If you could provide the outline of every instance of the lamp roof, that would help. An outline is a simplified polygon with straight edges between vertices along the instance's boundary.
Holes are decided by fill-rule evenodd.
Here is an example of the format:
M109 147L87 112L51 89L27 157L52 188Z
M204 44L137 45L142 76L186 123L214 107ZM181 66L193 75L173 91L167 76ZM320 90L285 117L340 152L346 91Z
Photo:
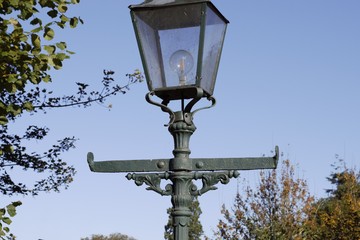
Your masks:
M222 14L213 4L211 1L212 0L144 0L144 2L140 4L130 5L129 8L132 9L152 8L163 7L172 6L189 4L200 3L209 3L212 7L223 19L226 23L230 23L229 22Z
M130 8L139 7L155 7L172 5L185 4L197 3L202 2L212 2L209 0L145 0L143 3L134 5L131 5Z

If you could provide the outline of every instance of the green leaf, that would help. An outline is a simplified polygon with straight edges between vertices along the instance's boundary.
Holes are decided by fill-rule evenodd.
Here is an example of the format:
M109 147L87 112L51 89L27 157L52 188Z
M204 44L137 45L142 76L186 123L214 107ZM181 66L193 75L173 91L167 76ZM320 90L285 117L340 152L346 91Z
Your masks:
M40 48L33 48L31 51L32 54L36 55L40 54L41 50Z
M52 18L53 18L57 17L58 13L58 11L56 10L50 10L52 11L48 11L47 14Z
M15 7L18 7L19 3L19 0L10 0L11 5Z
M58 70L62 68L62 61L61 60L57 58L53 58L52 60L54 65L54 67L57 71Z
M0 100L0 110L5 110L6 108L6 107L5 103Z
M17 77L16 79L17 75L13 74L9 74L7 80L8 83L13 83L17 81Z
M30 81L34 84L39 84L40 81L38 80L40 79L35 76L31 76L30 79Z
M24 82L21 80L17 80L15 83L15 84L19 90L24 88ZM20 77L23 79L27 79L27 75L25 74L24 74ZM27 69L29 67L26 65L22 67L25 68L23 69Z
M15 26L15 25L19 24L18 20L13 18L10 18L9 21L9 23Z
M28 36L26 35L21 35L19 39L23 42L26 42L28 40Z
M58 5L58 8L59 12L64 13L66 12L68 8L66 4L67 3L62 3Z
M80 3L80 0L71 0L72 4L76 4Z
M34 107L33 106L30 102L26 102L23 104L23 108L27 111L29 112L33 111Z
M18 89L16 85L17 84L11 84L10 94L11 93L15 93Z
M70 26L71 28L75 28L77 25L79 21L80 20L76 17L74 17L70 19Z
M22 112L21 108L17 105L13 104L11 104L7 106L7 112L8 112L15 116L21 113Z
M0 116L0 125L6 125L8 123L8 119L4 116Z
M34 33L35 33L39 32L43 30L43 27L41 26L36 28L32 30L30 31Z
M22 202L20 201L14 201L16 202L12 202L12 206L13 204L16 208L17 207L22 205Z
M44 82L46 82L46 83L51 81L51 79L49 75L48 75L42 78L43 83Z
M3 228L4 232L5 232L9 233L10 229L7 227L5 227Z
M39 49L41 47L41 43L40 38L37 34L31 34L31 40L33 45L35 49Z
M56 22L56 23L60 28L64 29L66 26L64 22Z
M31 25L35 25L40 24L41 26L42 22L39 18L35 18L31 21L30 22Z
M69 21L69 18L62 14L60 18L62 20L60 21L67 22Z
M13 222L12 221L9 217L3 217L2 220L3 222L9 225Z
M47 27L46 26L44 33L44 38L47 40L52 40L54 37L55 33L51 28Z
M0 219L4 214L5 216L6 211L5 208L1 208L0 211Z
M14 205L10 204L7 206L7 211L10 216L10 217L14 217L16 214L16 207Z
M56 49L57 48L53 45L47 45L43 47L45 48L44 49L50 54L51 54L55 53Z
M67 48L66 42L58 42L60 43L56 43L56 45L59 49L64 50Z
M30 18L34 15L34 11L28 9L28 10L21 11L21 13L17 16L22 20L28 20Z
M60 59L58 60L62 61L66 59L69 59L69 56L64 53L59 53L56 55L56 59Z
M48 1L46 0L40 0L39 3L41 7L45 7Z

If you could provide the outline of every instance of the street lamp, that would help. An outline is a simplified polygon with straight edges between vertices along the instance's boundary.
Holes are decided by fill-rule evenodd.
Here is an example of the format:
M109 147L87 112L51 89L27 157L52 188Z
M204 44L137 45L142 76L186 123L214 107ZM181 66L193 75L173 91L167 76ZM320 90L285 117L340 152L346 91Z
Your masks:
M188 240L189 228L191 213L190 206L195 196L199 196L211 190L215 190L218 183L227 184L231 178L239 175L238 170L271 169L276 168L280 150L276 147L274 157L246 158L190 158L189 140L196 128L193 122L193 115L200 110L212 107L216 104L213 94L226 28L228 21L209 0L146 0L143 4L130 6L132 19L149 91L145 98L149 103L157 106L170 115L170 122L166 125L174 140L173 158L169 159L141 160L123 160L95 162L93 154L89 152L87 157L90 170L96 172L131 172L126 175L128 180L134 180L137 186L147 184L147 190L154 191L164 196L171 196L172 208L171 215L173 219L174 235L174 240ZM206 98L212 102L211 106L193 110L194 105L202 98ZM168 107L169 101L181 100L181 111L174 111ZM172 181L163 188L160 184L163 179ZM202 180L202 185L199 189L193 182L195 180ZM161 102L157 102L152 99L154 95L161 99ZM188 100L186 107L184 100Z

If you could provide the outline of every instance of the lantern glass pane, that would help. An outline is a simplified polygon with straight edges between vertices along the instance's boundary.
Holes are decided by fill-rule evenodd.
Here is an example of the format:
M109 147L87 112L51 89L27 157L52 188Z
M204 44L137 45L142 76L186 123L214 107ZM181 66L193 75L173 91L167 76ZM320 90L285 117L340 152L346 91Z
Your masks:
M214 88L215 83L223 44L226 30L227 23L219 16L217 14L212 8L208 6L206 13L206 27L205 32L204 51L202 63L202 78L199 86L212 96Z
M153 83L153 80L162 81L161 65L159 61L160 58L158 48L157 50L158 40L157 31L156 31L140 18L135 14L135 27L138 34L139 40L139 47L142 54L144 69L145 73L148 83L149 90L152 90L156 84Z
M144 69L148 79L149 89L154 90L158 88L181 86L191 85L195 85L196 71L198 56L200 28L201 22L201 4L190 4L186 5L148 9L145 8L134 11L135 18L134 22L138 37L140 49L142 54Z
M196 81L195 82L196 72L196 64L198 56L198 52L197 52L199 43L198 39L200 30L199 27L191 27L187 28L168 30L164 30L159 32L160 38L160 42L162 54L162 59L164 70L165 77L166 81L166 87L180 86L189 85L194 85Z

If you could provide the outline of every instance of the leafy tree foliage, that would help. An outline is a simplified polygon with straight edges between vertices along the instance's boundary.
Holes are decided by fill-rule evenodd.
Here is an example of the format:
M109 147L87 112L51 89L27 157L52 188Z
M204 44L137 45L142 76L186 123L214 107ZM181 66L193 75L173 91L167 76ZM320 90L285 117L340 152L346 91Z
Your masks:
M260 182L255 191L249 186L246 187L243 195L238 192L235 199L233 208L229 211L224 205L221 211L224 219L220 220L215 233L216 239L236 240L241 239L247 240L254 239L274 239L278 240L299 239L303 239L304 230L303 225L306 220L311 208L313 201L313 197L309 194L307 184L305 180L295 177L294 168L288 160L283 162L280 177L277 170L265 171L260 171Z
M99 91L91 91L86 83L77 83L77 92L72 95L59 97L54 95L52 91L42 86L52 81L50 70L58 70L62 68L64 60L69 58L74 53L68 50L66 42L56 40L55 31L70 27L75 28L80 23L84 23L80 17L68 16L68 9L73 5L78 4L81 0L0 0L0 193L4 195L20 194L25 195L29 194L36 195L42 191L59 191L61 187L67 187L72 180L75 173L75 169L62 160L60 156L62 152L67 151L75 146L76 138L72 136L61 139L52 145L47 151L41 152L32 151L27 148L29 142L44 140L50 131L47 127L31 125L22 133L12 133L12 126L18 118L31 114L44 113L49 109L73 106L87 107L94 103L104 104L105 100L110 96L126 92L131 84L142 81L143 77L137 69L133 74L127 74L128 83L120 87L113 79L114 71L104 71L104 77L102 81L103 89ZM3 227L2 223L11 224L10 217L15 216L15 207L21 203L15 202L0 210L0 237L14 238L6 233L10 231L8 227ZM40 173L40 180L30 184L16 182L13 176L19 171L31 170L36 173Z
M29 151L26 145L29 141L39 141L44 140L49 133L50 129L46 127L30 125L22 135L18 134L11 134L8 127L11 123L4 125L0 125L0 192L5 195L22 194L26 195L29 194L36 195L40 192L45 191L59 191L61 187L67 187L72 180L76 170L61 159L61 153L75 147L75 143L77 139L73 136L63 138L51 146L51 148L44 152L39 152ZM112 76L115 73L111 71L104 71L103 88L101 91L88 91L88 84L76 83L78 86L78 92L72 96L55 97L51 97L52 92L45 89L35 88L26 93L32 101L40 105L35 105L32 114L40 112L46 112L46 109L75 106L89 107L93 102L103 104L107 97L121 93L125 93L130 85L134 83L142 80L142 75L137 71L132 74L128 74L129 82L124 86L120 86L114 83ZM9 173L14 169L31 170L37 173L42 173L42 176L48 175L30 186L28 184L15 182ZM21 101L21 97L15 98L10 101ZM19 114L17 118L23 115Z
M329 197L318 200L314 205L309 220L306 224L309 238L312 239L347 240L360 238L360 171L358 171L354 168L347 168L346 164L340 160L341 166L335 168L335 172L331 173L328 179L335 187L335 189L328 189L327 191L330 195Z
M201 239L201 236L203 236L203 229L202 225L200 221L200 216L202 213L200 206L200 204L197 197L195 197L190 207L190 211L192 212L189 229L189 240L197 240ZM174 240L173 235L173 230L171 213L172 209L170 208L166 210L169 216L168 222L165 226L164 238L168 240Z
M108 236L100 235L96 234L91 236L92 237L81 238L81 240L136 240L135 238L125 235L118 233L113 233L115 234L111 234Z
M55 42L55 29L60 30L67 27L74 28L83 21L78 17L66 16L69 6L79 3L79 0L64 1L60 0L32 0L28 1L16 0L0 0L0 134L0 193L5 195L20 194L25 195L29 194L36 195L42 191L59 191L60 187L67 187L72 180L76 170L60 158L61 153L75 147L76 138L72 136L63 138L54 143L51 148L44 152L31 151L27 147L29 141L40 141L45 139L49 132L48 127L31 125L21 134L13 134L10 127L19 118L29 114L46 113L47 109L74 106L87 107L96 102L103 104L108 96L126 92L129 85L142 80L142 76L137 69L133 74L127 74L128 83L123 86L116 84L113 78L114 71L104 71L104 77L102 81L103 89L99 91L91 91L88 84L76 82L77 92L72 95L59 97L54 95L52 91L40 86L52 81L49 71L61 69L64 60L69 58L73 52L69 51L65 42ZM16 169L23 170L32 170L44 177L31 185L15 181L12 175Z
M16 202L14 202L8 205L4 208L0 209L0 237L2 240L7 239L14 239L14 236L11 232L10 234L10 230L8 226L12 223L12 219L11 221L10 217L14 217L16 214L16 207L20 206L22 203L18 201ZM6 224L7 226L3 226L3 224Z
M29 1L13 0L2 0L0 3L0 65L0 71L1 75L0 82L1 89L0 102L0 120L2 124L6 123L22 113L25 110L29 111L33 110L33 96L26 94L26 86L30 84L36 85L42 82L51 82L51 77L48 70L53 69L61 69L63 60L67 59L72 52L67 50L67 44L64 42L54 42L55 32L54 27L64 28L69 26L74 29L78 23L83 21L79 18L66 16L69 5L77 4L80 0L73 0L70 2L59 0L33 0ZM14 101L12 100L21 96L20 100ZM48 18L44 17L45 12Z

